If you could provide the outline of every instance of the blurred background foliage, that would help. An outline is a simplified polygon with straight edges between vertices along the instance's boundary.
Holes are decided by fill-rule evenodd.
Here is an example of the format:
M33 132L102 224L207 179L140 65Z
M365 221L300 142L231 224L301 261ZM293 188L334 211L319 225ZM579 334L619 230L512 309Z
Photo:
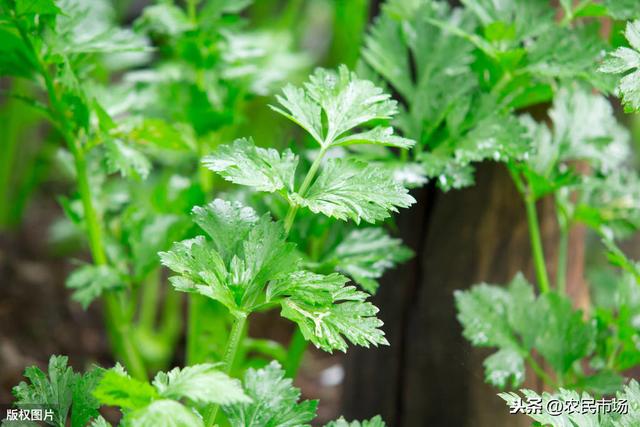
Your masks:
M66 14L57 20L55 38L42 22L43 62L65 55L74 74L53 70L55 81L76 97L60 100L79 129L97 125L106 139L81 130L88 153L89 182L98 214L104 222L107 256L139 286L134 335L143 357L152 371L188 361L193 364L221 352L228 328L219 304L199 300L200 316L219 320L195 325L192 331L183 331L184 302L180 295L164 288L165 275L159 270L156 252L167 249L172 242L196 233L188 214L193 206L203 204L212 190L222 195L231 185L198 165L199 159L220 144L251 134L259 145L284 148L303 134L267 107L286 83L300 84L315 66L356 65L363 33L375 7L369 0L341 1L326 0L186 1L95 0L58 2ZM0 401L11 402L10 389L19 379L23 366L45 360L50 353L67 354L80 366L96 362L107 366L113 364L100 320L100 305L90 304L100 291L91 288L90 277L99 277L105 290L119 283L112 270L97 271L87 262L82 199L75 187L74 161L59 131L48 122L44 105L48 102L35 83L25 79L34 58L19 58L28 68L8 67L16 50L8 43L1 50L6 55L0 82L0 270L3 300L0 306ZM338 412L336 387L344 374L332 358L318 355L300 375L307 394L322 398L327 409L320 409L321 419L330 419ZM245 352L282 360L285 356L277 341L286 342L290 329L272 316L263 315L252 335L273 337L277 340L248 340ZM249 197L236 192L228 197ZM98 112L89 118L88 109Z
M199 165L199 159L220 144L251 134L260 146L285 148L304 135L267 107L286 83L301 83L314 67L345 64L376 80L385 80L360 62L362 45L370 63L375 61L375 42L365 43L365 32L381 8L376 0L264 0L227 2L188 0L184 2L124 0L85 1L92 13L79 15L80 22L69 22L58 47L69 52L83 78L83 88L108 114L98 115L98 125L110 138L95 142L87 132L85 144L98 147L89 163L91 188L95 189L96 203L107 229L107 252L139 286L141 306L136 321L136 337L145 359L154 370L185 361L197 362L222 351L218 346L228 327L224 321L195 325L196 330L182 331L183 301L177 294L160 287L164 273L157 266L156 253L195 231L188 215L193 205L203 204L212 190L236 199L251 198ZM90 304L95 295L74 292L74 300L89 308L86 312L66 298L74 289L73 279L66 290L65 278L74 267L76 288L87 288L81 275L85 265L82 203L75 189L71 154L60 145L61 134L46 121L37 102L29 105L25 100L42 96L30 82L8 76L0 81L0 278L4 296L0 304L0 401L10 401L9 391L25 365L46 360L51 353L69 354L80 366L95 361L110 366L111 360L99 318L100 308ZM321 419L334 418L340 411L341 358L312 354L299 379L307 395L321 398ZM591 297L603 308L616 306L611 290L618 280L601 252L599 235L587 234L585 249L588 281L593 284ZM290 330L265 314L252 333L285 342ZM615 102L617 117L630 129L634 146L633 162L638 167L637 146L640 141L640 116L624 114ZM251 341L246 351L278 359L284 358L281 348L266 340ZM400 126L407 137L428 140L425 129L407 119ZM67 105L79 127L89 120L81 102L71 99ZM327 228L303 219L291 239L302 241L302 233ZM307 249L313 261L331 261L329 250L312 244ZM616 23L609 30L613 46L623 45L622 24ZM213 317L221 307L200 300L201 316ZM114 44L111 54L91 55L92 50L106 40ZM445 97L466 87L435 81ZM622 246L638 259L640 243L632 238ZM253 204L268 203L271 210L278 211L277 200L253 199ZM397 96L408 98L412 91L391 85ZM439 53L445 58L460 52L457 46L447 46L452 50ZM124 43L138 43L140 50L118 49ZM389 261L391 265L410 257L406 252ZM180 343L187 341L186 352L173 353ZM338 228L334 233L342 238L351 230ZM350 406L358 412L357 397L351 397ZM121 27L133 29L113 35ZM325 236L316 241L333 241ZM531 107L514 103L515 108ZM473 374L482 381L482 372ZM548 98L540 103L548 108Z

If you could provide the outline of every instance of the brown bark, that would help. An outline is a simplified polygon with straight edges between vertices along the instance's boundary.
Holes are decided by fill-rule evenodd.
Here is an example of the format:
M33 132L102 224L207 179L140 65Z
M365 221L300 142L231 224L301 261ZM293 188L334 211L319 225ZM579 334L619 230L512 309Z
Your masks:
M343 400L345 415L351 418L365 418L381 413L390 426L462 426L487 427L531 425L527 419L509 414L507 406L496 394L497 390L484 383L482 361L492 350L472 348L462 335L454 307L454 291L481 282L505 284L520 270L533 282L534 278L526 217L523 203L502 164L488 164L479 166L476 185L467 189L442 193L431 188L417 192L418 205L400 215L398 222L401 237L416 251L416 258L385 277L375 301L380 309L391 346L377 349L351 349L346 362L347 373ZM550 201L544 201L539 207L542 223L543 242L549 259L555 259L557 226ZM580 287L578 278L582 277L582 262L570 257L569 273L571 290ZM527 379L526 387L539 388L535 378ZM555 266L551 262L550 275L555 274Z

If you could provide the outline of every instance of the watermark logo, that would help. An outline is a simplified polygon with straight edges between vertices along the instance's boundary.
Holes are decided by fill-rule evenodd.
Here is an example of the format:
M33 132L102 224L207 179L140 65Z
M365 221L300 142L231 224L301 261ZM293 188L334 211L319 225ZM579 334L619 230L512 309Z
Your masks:
M612 413L627 414L629 410L628 399L618 399L614 398L608 399L604 398L600 399L592 399L588 398L582 399L570 399L562 400L552 398L544 401L538 397L530 397L525 400L521 398L515 399L509 404L511 414L519 413L528 415L541 414L544 412L555 417L562 414L607 414Z
M11 405L0 405L0 421L4 427L4 425L10 426L14 424L16 425L21 425L25 422L34 422L43 425L55 424L56 411L51 406L37 405L21 405L19 408L11 407Z

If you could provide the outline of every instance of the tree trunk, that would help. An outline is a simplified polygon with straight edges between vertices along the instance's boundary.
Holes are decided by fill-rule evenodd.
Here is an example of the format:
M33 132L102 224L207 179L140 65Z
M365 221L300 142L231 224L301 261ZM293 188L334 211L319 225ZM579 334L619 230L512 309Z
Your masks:
M375 301L380 308L390 346L376 349L351 348L346 359L346 376L343 401L345 417L363 419L380 413L390 426L460 426L489 427L531 425L526 418L509 414L508 407L497 395L497 390L484 383L482 361L493 350L472 348L462 336L462 329L456 318L453 292L480 282L506 284L520 270L533 282L534 278L524 205L503 165L491 163L479 166L476 185L467 189L443 193L430 187L417 192L418 204L400 215L398 222L400 236L417 253L413 260L386 275ZM549 260L555 259L556 227L551 201L544 201L539 207L542 224L543 243ZM582 264L578 258L570 258L568 272L570 290L582 287L574 282L581 280ZM535 378L527 378L526 387L539 388ZM554 278L555 266L551 262L550 273ZM580 234L572 233L573 240L582 238ZM581 243L570 242L572 248Z

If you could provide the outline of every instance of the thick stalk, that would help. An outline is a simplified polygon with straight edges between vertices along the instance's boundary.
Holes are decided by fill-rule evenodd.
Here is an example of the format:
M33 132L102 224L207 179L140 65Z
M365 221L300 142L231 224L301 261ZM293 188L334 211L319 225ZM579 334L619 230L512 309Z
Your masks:
M118 295L113 292L107 292L103 295L105 306L105 321L109 337L116 354L122 361L132 376L143 379L147 376L142 360L131 339L130 318L124 314L124 310L118 299ZM84 153L79 146L73 151L78 187L84 212L85 224L90 248L94 262L98 265L107 265L107 259L104 249L100 224L92 200L86 161Z
M0 160L0 228L10 225L10 210L12 206L11 194L14 189L12 186L12 178L16 171L14 166L19 138L16 134L16 128L14 115L11 109L12 105L15 101L8 105L6 113L3 110L3 122L0 127L3 133L3 143L1 147Z
M296 327L288 348L285 363L285 372L287 377L295 378L302 361L302 359L307 347L307 342L302 333L300 328Z
M244 331L247 320L247 316L242 316L236 318L232 328L223 361L223 370L226 374L230 374L244 334ZM215 423L219 409L219 405L216 404L209 407L205 417L205 427L212 427Z
M182 298L181 294L173 289L168 288L166 292L163 310L162 310L160 326L160 332L165 340L170 342L174 342L180 331L182 322L181 307Z
M333 35L329 51L328 60L329 66L337 66L340 64L344 64L351 68L355 67L360 53L360 48L367 25L369 16L370 0L350 0L348 1L338 1L334 2Z
M155 328L157 312L160 283L159 270L155 269L145 278L142 284L140 319L140 325L149 330L153 330Z
M280 17L278 24L279 27L288 31L295 31L295 24L299 22L302 10L305 2L302 0L289 0L286 5L283 11L281 12Z
M542 243L535 199L529 195L525 195L525 201L532 251L534 259L534 264L539 287L541 292L545 293L549 292L550 288L545 259Z
M200 323L199 321L201 317L200 314L202 306L205 303L204 296L193 294L189 296L189 309L186 342L186 359L187 365L189 365L200 362L196 356L198 353L198 338L201 334Z
M78 142L76 136L69 128L69 124L66 118L65 109L60 103L54 83L40 57L39 53L34 47L28 35L22 26L16 20L16 26L25 44L37 60L38 70L44 81L55 126L57 127L74 158L77 180L78 190L80 194L85 217L85 223L89 245L94 262L98 265L107 265L107 259L102 240L101 227L93 203L90 186L86 160L83 149ZM131 374L137 378L146 379L146 370L137 350L131 341L130 326L130 319L125 315L125 311L118 298L117 294L113 292L106 292L103 296L105 307L104 313L107 330L112 346L116 355L125 365Z
M559 293L564 295L566 292L566 285L568 248L569 238L569 230L566 224L561 223L559 229L558 257L557 260L557 269L556 286Z

